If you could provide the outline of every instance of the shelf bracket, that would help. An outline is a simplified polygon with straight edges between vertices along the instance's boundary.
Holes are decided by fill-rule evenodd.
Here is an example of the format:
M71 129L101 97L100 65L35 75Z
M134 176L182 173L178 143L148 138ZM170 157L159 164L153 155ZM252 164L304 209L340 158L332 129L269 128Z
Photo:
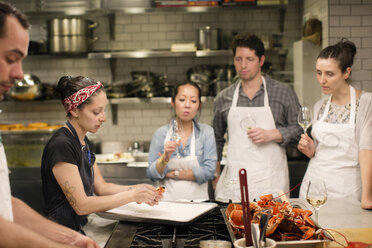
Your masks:
M115 104L111 103L111 113L112 125L117 125L118 123L118 104Z
M109 32L110 38L111 40L115 40L115 24L116 22L115 17L115 13L111 12L109 13L108 14L109 28Z
M279 28L280 32L282 32L283 34L284 30L284 26L286 11L286 9L282 8L284 9L279 9L280 20L279 23Z
M116 73L117 59L115 58L110 58L109 61L110 65L111 79L111 84L112 86L115 81L116 83Z

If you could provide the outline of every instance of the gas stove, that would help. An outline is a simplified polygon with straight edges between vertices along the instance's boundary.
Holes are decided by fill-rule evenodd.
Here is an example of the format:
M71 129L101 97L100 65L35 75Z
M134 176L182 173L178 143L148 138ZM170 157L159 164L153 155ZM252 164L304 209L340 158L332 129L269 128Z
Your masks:
M231 241L229 233L222 215L219 207L215 208L199 219L188 225L182 226L175 226L154 224L142 223L138 223L118 222L105 247L107 248L116 247L122 247L135 248L139 247L164 248L187 248L198 247L201 240L224 240Z

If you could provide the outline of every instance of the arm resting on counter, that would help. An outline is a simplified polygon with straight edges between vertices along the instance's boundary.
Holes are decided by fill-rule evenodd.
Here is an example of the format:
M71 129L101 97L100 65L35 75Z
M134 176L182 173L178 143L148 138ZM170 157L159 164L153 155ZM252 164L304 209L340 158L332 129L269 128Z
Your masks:
M0 247L49 247L53 248L66 247L75 247L98 248L99 246L89 238L74 231L66 227L57 224L45 218L39 214L22 201L12 196L12 203L14 219L14 223L6 220L0 217Z
M372 209L372 150L360 150L359 155L359 160L361 173L362 183L362 190L361 207L365 209Z
M100 173L98 173L99 169L97 165L94 165L95 177L94 188L97 195L93 196L87 196L84 189L83 183L76 165L63 162L58 162L53 168L53 173L57 181L64 193L71 206L78 215L84 215L104 211L121 206L130 202L135 202L140 203L144 202L150 205L155 205L161 198L158 194L155 187L151 185L145 184L130 186L123 186L111 184L106 185L109 189L105 192L103 183L105 183ZM99 195L99 193L113 193L108 195Z

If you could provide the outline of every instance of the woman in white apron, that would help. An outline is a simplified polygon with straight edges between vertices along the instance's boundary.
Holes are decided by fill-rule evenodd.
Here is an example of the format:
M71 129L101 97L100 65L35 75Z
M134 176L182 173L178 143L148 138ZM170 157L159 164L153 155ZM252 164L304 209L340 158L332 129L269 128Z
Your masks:
M208 181L213 180L217 157L213 129L208 125L199 123L194 119L198 111L201 107L201 91L197 84L190 82L185 82L176 86L174 95L171 104L175 111L177 126L182 127L175 131L180 138L178 141L171 138L174 136L171 125L166 125L161 127L155 132L150 145L149 164L147 171L148 177L154 181L158 181L165 186L164 200L173 201L204 201L209 199L208 190Z
M316 63L317 77L324 94L330 95L328 99L318 101L314 108L314 119L312 133L313 140L308 136L303 134L297 148L311 159L300 190L300 197L305 199L308 182L321 180L325 181L328 198L353 198L360 201L363 208L372 208L372 94L355 89L346 82L351 73L351 68L356 50L355 45L349 41L342 40L335 45L327 47L320 52Z
M289 179L287 162L284 148L273 142L258 145L253 143L247 134L247 128L242 126L247 117L251 118L255 120L255 125L251 128L258 127L264 129L271 130L276 128L273 116L270 107L266 87L266 82L264 77L261 76L265 91L264 102L264 107L241 107L237 106L240 83L236 87L228 117L229 136L229 140L227 158L227 167L223 170L216 187L216 200L226 202L230 200L234 202L240 202L240 189L238 175L238 170L244 167L247 171L249 196L250 200L266 194L276 194L281 191L287 192L289 188Z

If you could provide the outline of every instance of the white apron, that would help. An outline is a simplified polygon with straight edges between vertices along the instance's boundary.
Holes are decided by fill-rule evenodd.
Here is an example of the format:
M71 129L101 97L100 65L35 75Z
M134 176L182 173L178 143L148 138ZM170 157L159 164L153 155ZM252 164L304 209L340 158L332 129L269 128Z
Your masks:
M9 179L9 175L7 163L3 144L1 142L1 135L0 137L0 216L6 219L6 220L13 221L13 216L11 200L11 195Z
M254 198L258 199L259 196L267 194L278 194L279 191L287 192L289 189L289 177L285 149L274 142L259 145L253 144L247 133L241 126L242 120L250 114L256 122L256 127L268 130L276 129L274 119L270 107L266 87L266 82L264 76L262 78L264 89L264 107L238 107L237 104L239 94L240 82L237 86L233 98L231 107L228 116L228 131L229 137L227 159L227 163L216 186L216 200L226 202L230 200L234 202L240 202L241 198L238 172L240 168L245 168L247 173L249 196L251 202Z
M164 181L164 185L166 188L163 199L167 201L175 201L180 200L191 201L189 200L198 201L204 201L209 199L208 192L208 183L199 184L194 181L181 180L177 180L166 178ZM167 165L171 170L180 170L178 171L187 170L191 170L192 168L200 166L195 152L195 126L193 126L193 131L191 135L190 151L190 155L185 157L177 158L171 158ZM167 142L170 138L169 131L166 137L165 142Z
M312 133L313 138L318 142L314 157L310 160L303 182L308 182L310 180L317 180L322 179L326 185L328 198L341 198L347 197L357 199L360 201L362 189L361 182L360 167L358 161L358 146L355 137L356 100L355 89L350 85L350 101L351 105L350 114L350 122L346 124L335 124L323 122L325 118L328 114L332 96L330 96L325 108L324 112L321 118L313 124ZM301 185L300 194L300 198L306 198L307 183Z

